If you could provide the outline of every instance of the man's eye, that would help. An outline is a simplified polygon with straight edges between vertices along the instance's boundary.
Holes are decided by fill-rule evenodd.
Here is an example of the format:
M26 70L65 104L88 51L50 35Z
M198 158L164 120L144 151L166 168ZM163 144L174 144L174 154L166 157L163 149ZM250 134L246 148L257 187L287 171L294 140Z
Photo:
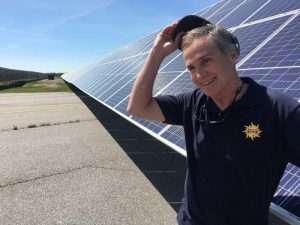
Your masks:
M193 71L195 67L191 66L189 66L186 68L190 71Z
M211 60L208 58L204 59L203 59L202 63L205 64L209 62Z

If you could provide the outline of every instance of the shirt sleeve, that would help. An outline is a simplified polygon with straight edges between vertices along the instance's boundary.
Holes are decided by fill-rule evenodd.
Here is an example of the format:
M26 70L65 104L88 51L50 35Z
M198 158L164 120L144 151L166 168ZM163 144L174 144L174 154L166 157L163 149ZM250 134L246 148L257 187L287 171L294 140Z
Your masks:
M165 123L176 125L183 125L185 106L186 108L186 101L188 97L188 94L184 93L175 96L173 95L160 95L155 97L155 98L158 103L163 114L165 118L164 124Z
M291 150L290 155L291 153L290 161L295 165L299 167L300 167L300 105L298 105L294 110L289 113L286 119L284 129L286 139L289 145Z

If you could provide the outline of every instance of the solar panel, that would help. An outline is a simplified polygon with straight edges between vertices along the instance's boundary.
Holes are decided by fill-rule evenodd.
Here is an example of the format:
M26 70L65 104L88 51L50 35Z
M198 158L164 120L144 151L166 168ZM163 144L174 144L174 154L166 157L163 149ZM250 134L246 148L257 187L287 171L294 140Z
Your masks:
M113 108L123 100L127 98L130 93L131 90L134 82L134 79L130 80L117 91L114 93L106 100L104 102L108 104ZM137 74L135 73L136 74L131 74L134 76Z
M133 118L135 121L144 127L157 134L167 126L166 124L154 121L142 120L143 119Z
M240 77L241 76L249 76L253 78L259 83L263 85L267 86L273 89L276 89L282 92L286 93L296 99L300 99L300 88L299 84L300 80L299 75L299 68L263 68L261 69L249 69L239 70Z
M298 168L291 164L288 164L285 171L277 190L275 194L273 202L289 211L289 212L293 213L299 217L300 207L299 201L300 189L300 181L299 183L300 172L299 168Z
M300 17L298 15L292 20L269 41L262 47L250 58L244 62L241 68L254 68L277 67L294 67L300 65L300 50L299 52L300 44L300 27L299 25L300 21Z
M201 16L232 31L239 39L241 47L241 54L237 66L238 72L241 77L247 76L268 87L283 92L300 101L300 0L223 0L196 13ZM182 154L186 156L184 133L183 128L179 126L173 126L151 121L140 120L131 116L127 113L127 106L130 93L136 75L141 68L144 62L156 36L158 31L120 48L89 66L73 73L64 74L63 78L133 123ZM181 52L175 51L164 60L160 67L154 86L153 94L176 94L191 90L195 88L185 67ZM271 209L279 213L289 221L298 221L296 217L300 217L300 169L289 163L276 192Z
M236 29L233 32L234 34L239 40L241 48L241 53L238 62L239 62L243 59L251 52L256 48L274 32L285 22L287 21L289 17L281 17L272 20L266 21L259 23L246 26Z
M250 21L253 21L276 15L287 12L296 10L296 14L300 7L300 1L298 0L284 0L286 1L278 0L273 0L271 1L267 1L267 4L259 11L252 17Z
M207 17L208 20L216 24L218 24L222 22L225 18L230 17L231 17L230 15L236 11L243 3L243 1L237 0L230 0L232 1L227 1L221 8L214 13Z
M162 137L168 140L176 145L181 148L186 148L184 136L184 131L182 127L180 126L170 126L166 131L161 134Z
M226 3L225 1L221 1L215 4L210 7L207 8L207 10L203 11L198 12L200 13L196 13L196 15L200 15L204 18L207 18L213 14L218 11L223 7L225 7L223 6L227 4Z
M164 95L165 94L170 94L174 95L192 90L195 88L195 87L190 78L190 76L189 72L186 71L181 74L181 75L176 78L178 79L174 79L172 83L161 92L160 94Z
M239 6L237 11L237 9L231 12L230 16L228 16L222 20L218 22L218 26L219 25L226 28L233 27L237 26L250 17L262 4L260 1L254 0L243 1Z

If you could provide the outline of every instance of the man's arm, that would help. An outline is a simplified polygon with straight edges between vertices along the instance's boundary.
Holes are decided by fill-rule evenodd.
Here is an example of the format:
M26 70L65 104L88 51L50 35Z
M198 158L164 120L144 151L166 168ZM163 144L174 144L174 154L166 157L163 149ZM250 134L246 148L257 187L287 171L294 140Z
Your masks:
M292 151L291 154L291 161L292 163L300 168L300 140L299 136L300 132L300 105L297 106L288 116L285 122L285 126L284 129L287 141L290 146Z
M127 109L130 114L143 119L154 120L164 122L165 118L157 102L152 95L154 82L158 72L160 66L164 58L176 50L178 45L179 34L175 41L176 42L172 41L172 33L176 26L177 22L168 26L161 31L158 35L142 69L138 74L132 89Z

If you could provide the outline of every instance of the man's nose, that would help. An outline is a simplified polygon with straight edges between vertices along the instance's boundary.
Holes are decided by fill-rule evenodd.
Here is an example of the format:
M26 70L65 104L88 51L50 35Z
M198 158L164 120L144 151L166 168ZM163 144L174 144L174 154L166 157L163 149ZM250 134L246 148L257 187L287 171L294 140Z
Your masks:
M196 79L203 79L201 78L205 77L206 72L204 68L202 67L197 67L196 69L196 73L195 76L196 74Z

